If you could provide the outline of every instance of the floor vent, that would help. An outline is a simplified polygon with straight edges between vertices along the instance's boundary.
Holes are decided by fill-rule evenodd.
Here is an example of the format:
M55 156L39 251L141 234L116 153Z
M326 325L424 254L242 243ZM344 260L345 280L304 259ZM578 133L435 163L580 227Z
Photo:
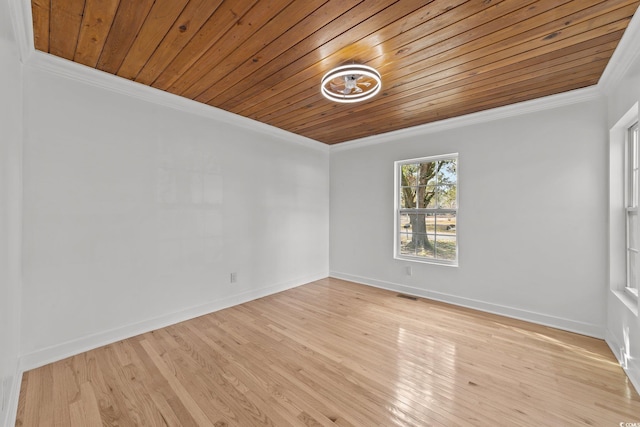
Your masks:
M403 294L398 294L397 297L407 299L414 301L417 301L418 299L419 298L414 296Z

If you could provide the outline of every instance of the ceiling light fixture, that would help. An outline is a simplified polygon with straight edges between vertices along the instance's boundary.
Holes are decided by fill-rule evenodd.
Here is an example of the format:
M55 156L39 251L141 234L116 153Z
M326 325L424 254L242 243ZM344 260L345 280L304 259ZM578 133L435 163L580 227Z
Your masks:
M321 91L324 96L330 100L343 103L348 103L357 102L369 99L376 95L381 90L381 79L380 75L374 68L363 65L343 65L335 68L323 76L321 86Z

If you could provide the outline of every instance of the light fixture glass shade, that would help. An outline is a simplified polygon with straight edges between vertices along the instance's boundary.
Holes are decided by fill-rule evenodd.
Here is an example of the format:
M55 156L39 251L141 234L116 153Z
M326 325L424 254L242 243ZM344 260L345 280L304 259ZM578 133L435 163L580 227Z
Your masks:
M321 93L327 98L333 101L345 103L357 102L372 98L381 90L381 79L380 75L374 68L364 65L344 65L333 69L323 76L321 86Z

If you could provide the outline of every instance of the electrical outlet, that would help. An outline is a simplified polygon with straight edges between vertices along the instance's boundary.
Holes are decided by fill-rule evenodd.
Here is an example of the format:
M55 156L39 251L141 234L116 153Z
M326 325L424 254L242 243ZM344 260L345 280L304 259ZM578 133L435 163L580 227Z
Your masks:
M406 273L408 276L412 276L412 267L410 266L406 266L405 269Z
M232 272L230 275L230 283L236 283L237 281L237 274L236 272Z

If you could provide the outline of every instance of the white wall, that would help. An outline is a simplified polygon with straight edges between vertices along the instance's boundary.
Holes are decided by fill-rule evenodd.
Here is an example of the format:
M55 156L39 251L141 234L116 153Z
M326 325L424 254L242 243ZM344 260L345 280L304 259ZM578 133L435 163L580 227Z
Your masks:
M610 283L611 291L607 295L607 341L618 358L623 358L621 353L625 353L630 356L626 371L638 391L640 391L640 318L629 307L624 301L624 294L614 293L624 285L620 280L615 280L616 276L624 278L624 271L620 274L620 264L623 271L625 267L623 258L621 264L614 259L610 267L613 278ZM636 52L635 60L619 81L608 90L608 128L613 127L635 103L640 102L640 56ZM618 215L617 219L612 214L610 220L612 228L612 243L621 238L619 234L624 233L624 213L622 213L622 224ZM618 162L612 157L611 170L611 179L622 174L624 160ZM640 46L640 31L635 31L634 40L631 45ZM622 236L621 244L625 243ZM617 210L622 211L621 205ZM634 20L640 19L637 15ZM623 348L623 352L619 350Z
M597 99L554 109L437 132L403 137L401 133L395 138L373 145L357 144L331 150L330 275L486 310L596 336L603 336L605 321L606 241L607 197L606 166L606 110L603 100ZM459 267L393 260L394 194L393 161L454 152L459 153L459 211L457 225L459 236ZM412 277L405 274L407 265L412 265Z
M5 425L12 417L9 400L17 401L17 395L19 378L18 373L19 341L20 275L20 183L22 111L22 96L21 67L16 44L13 37L8 5L5 0L0 0L0 7L0 425Z
M28 124L24 146L24 287L22 311L23 332L22 349L24 367L32 367L98 345L327 276L328 272L328 190L329 154L325 146L311 147L163 106L74 81L28 66L25 72L25 119ZM230 283L231 272L237 272L237 283Z

